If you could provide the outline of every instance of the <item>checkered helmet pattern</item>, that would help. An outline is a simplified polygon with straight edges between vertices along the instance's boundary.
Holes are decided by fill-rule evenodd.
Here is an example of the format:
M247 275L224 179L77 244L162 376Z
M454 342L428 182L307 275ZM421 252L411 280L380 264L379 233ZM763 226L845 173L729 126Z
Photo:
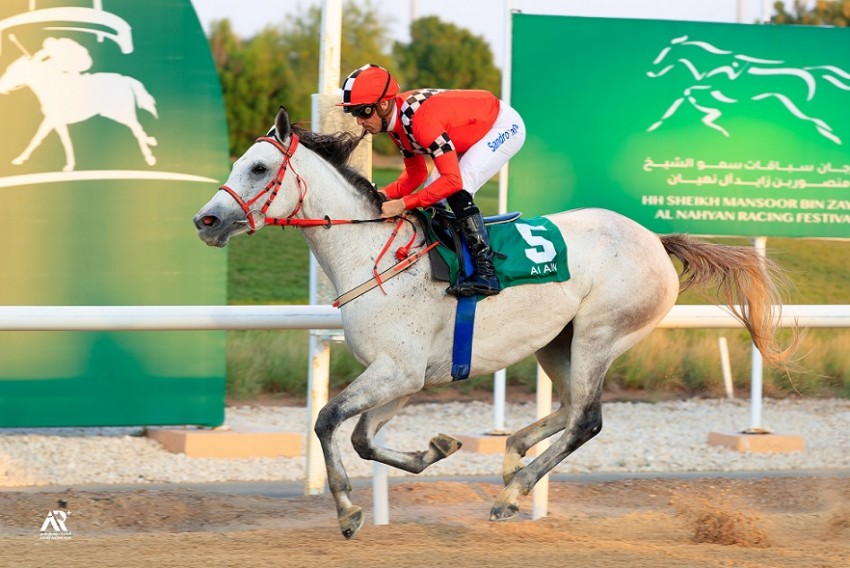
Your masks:
M367 64L351 72L343 82L342 87L343 94L342 101L339 106L352 106L366 104L375 104L383 100L391 99L397 95L399 91L398 83L388 70L375 64Z
M412 120L416 112L421 106L424 101L436 94L443 92L445 89L422 89L411 92L401 105L400 112L402 126L412 147L416 153L423 154L427 154L433 157L437 157L445 153L455 151L454 144L445 131L425 148L415 138L412 127Z

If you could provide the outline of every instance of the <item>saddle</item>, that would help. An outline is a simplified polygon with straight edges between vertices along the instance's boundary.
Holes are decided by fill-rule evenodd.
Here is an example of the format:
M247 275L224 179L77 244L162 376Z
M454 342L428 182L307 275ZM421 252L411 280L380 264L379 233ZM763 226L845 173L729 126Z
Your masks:
M419 220L425 232L425 238L428 245L438 242L444 249L434 248L428 253L434 279L441 282L454 283L452 271L446 259L446 254L454 255L460 258L467 256L466 245L462 237L456 215L446 208L439 206L432 206L423 210L418 209L411 211ZM521 216L521 212L511 212L492 216L482 217L486 226L515 222ZM464 263L459 263L460 277L468 276L467 270ZM496 257L503 256L497 251L493 251Z

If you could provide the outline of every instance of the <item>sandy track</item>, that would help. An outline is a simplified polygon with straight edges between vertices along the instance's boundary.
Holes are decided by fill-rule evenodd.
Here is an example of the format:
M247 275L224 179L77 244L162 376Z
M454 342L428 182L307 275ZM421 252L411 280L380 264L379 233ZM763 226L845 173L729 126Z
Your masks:
M328 566L473 566L490 565L655 567L659 566L822 567L850 566L850 480L847 476L750 479L649 479L603 482L553 482L550 491L550 516L537 522L529 519L530 501L523 500L521 520L507 523L487 522L490 505L500 487L480 482L406 482L390 487L391 525L377 527L371 524L371 490L355 489L354 498L368 512L367 524L352 541L345 541L338 532L330 496L278 498L224 494L176 488L172 490L0 492L0 566L31 567L99 567ZM49 509L67 508L70 540L40 540L39 530Z

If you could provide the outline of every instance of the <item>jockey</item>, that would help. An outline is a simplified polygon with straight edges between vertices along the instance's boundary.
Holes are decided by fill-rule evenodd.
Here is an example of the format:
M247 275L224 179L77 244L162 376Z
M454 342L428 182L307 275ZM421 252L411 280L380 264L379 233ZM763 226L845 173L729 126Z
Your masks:
M379 190L388 200L383 203L381 216L385 218L401 215L406 210L434 205L445 200L457 217L472 258L474 274L451 288L448 292L462 296L498 294L501 288L493 266L493 251L479 210L472 200L475 192L499 171L521 147L525 138L525 126L518 113L491 93L483 90L455 90L419 89L400 93L399 85L388 70L373 64L367 64L351 73L342 84L343 98L339 106L356 118L358 124L371 135L387 132L404 157L404 170L396 181ZM429 177L425 155L433 159L435 168ZM413 193L424 181L424 188Z

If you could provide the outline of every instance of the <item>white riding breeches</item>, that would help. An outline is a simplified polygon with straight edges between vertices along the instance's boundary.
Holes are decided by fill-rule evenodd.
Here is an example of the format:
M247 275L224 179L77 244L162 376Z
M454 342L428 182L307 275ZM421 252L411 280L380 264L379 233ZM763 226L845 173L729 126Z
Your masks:
M525 125L518 112L505 103L500 101L500 111L495 122L492 127L483 138L472 146L459 158L459 167L463 182L463 189L474 195L485 183L498 173L501 168L519 151L525 141ZM438 178L440 174L435 168L425 182L425 186L429 185Z

